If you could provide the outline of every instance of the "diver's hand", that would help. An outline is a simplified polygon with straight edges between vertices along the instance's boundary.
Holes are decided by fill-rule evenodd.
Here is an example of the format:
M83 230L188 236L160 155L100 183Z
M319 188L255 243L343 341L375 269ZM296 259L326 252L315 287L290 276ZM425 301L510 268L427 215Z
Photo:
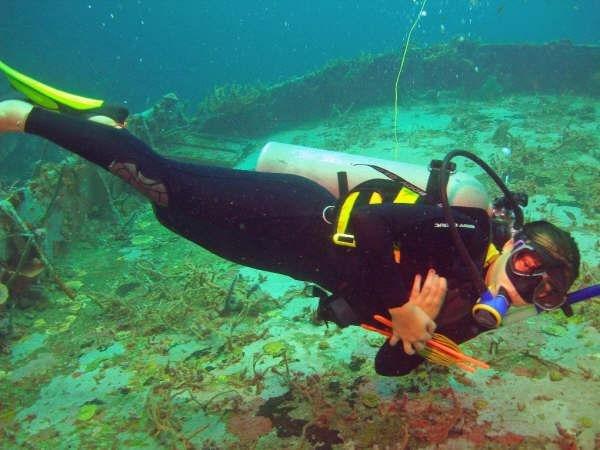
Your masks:
M437 317L445 299L447 288L447 279L438 275L432 268L428 273L423 284L421 275L416 275L413 284L409 300L406 304L400 307L389 309L393 325L393 334L390 340L390 345L395 346L401 339L406 353L411 355L425 347L427 341L431 339L436 328L434 321Z
M421 288L421 284L422 277L418 274L415 276L411 293L409 298L409 302L421 308L432 320L436 319L444 302L447 291L447 279L439 276L433 269L430 269Z
M424 348L427 341L431 339L436 327L432 319L418 306L414 303L409 302L401 306L389 309L389 312L392 318L392 323L393 333L390 339L390 345L395 346L401 339L404 350L409 356Z
M0 102L0 132L23 132L24 130L26 120L33 107L31 104L18 100L6 100Z

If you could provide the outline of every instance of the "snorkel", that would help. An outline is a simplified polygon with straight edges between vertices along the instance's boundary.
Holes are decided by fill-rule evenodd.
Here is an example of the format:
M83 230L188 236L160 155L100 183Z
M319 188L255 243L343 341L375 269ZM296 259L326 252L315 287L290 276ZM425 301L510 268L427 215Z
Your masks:
M570 308L570 306L581 301L589 299L600 295L600 284L596 284L567 294L567 300L565 304L569 311L562 310L569 316L572 315L572 311Z
M495 295L486 284L477 266L471 257L458 231L447 196L447 187L452 159L461 156L471 160L483 169L493 180L503 193L503 197L494 206L501 205L504 217L508 217L510 223L509 227L511 234L522 229L524 221L522 207L527 205L527 195L511 192L503 181L487 163L472 153L464 150L453 150L447 154L442 162L439 172L439 193L446 220L453 240L461 258L469 270L472 279L481 295L478 301L474 306L472 312L475 321L484 328L495 328L501 325L502 319L510 307L510 303L506 291L501 287ZM567 316L571 316L573 312L570 305L600 295L600 285L595 285L570 293L566 294L566 300L560 307ZM537 311L542 312L541 308L536 306Z

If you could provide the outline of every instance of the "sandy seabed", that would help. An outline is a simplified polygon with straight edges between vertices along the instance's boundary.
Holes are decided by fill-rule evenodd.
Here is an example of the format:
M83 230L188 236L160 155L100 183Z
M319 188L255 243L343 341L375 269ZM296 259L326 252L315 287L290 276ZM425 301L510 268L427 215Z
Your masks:
M375 374L371 362L383 338L358 328L339 329L313 322L316 299L308 297L305 284L280 275L261 272L226 262L160 227L148 208L132 224L129 240L117 240L106 225L93 239L74 243L65 257L54 263L78 294L73 301L49 284L44 287L48 301L38 307L14 311L15 339L9 343L11 353L0 357L0 448L122 448L291 449L434 448L439 449L494 448L599 449L600 306L596 300L577 305L573 317L567 318L560 312L535 315L531 310L512 315L504 326L461 346L462 350L488 362L492 368L471 373L425 364L406 378L385 378ZM449 97L400 107L397 144L390 106L335 114L328 120L268 136L257 147L270 140L423 164L455 148L469 149L492 164L513 190L530 194L527 220L545 218L571 231L579 244L584 262L576 288L599 282L600 127L597 118L600 101L568 96L516 96L485 101L468 101ZM461 169L485 179L471 163L459 164Z

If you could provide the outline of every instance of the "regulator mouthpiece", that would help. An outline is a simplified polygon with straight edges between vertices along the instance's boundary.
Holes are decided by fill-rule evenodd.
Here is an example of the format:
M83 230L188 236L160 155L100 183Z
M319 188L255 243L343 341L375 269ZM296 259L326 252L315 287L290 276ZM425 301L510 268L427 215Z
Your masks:
M507 298L507 294L505 290L501 288L498 293L499 294L493 295L488 289L484 292L478 301L473 307L472 312L475 321L481 326L489 329L496 328L500 325L510 306L510 303Z

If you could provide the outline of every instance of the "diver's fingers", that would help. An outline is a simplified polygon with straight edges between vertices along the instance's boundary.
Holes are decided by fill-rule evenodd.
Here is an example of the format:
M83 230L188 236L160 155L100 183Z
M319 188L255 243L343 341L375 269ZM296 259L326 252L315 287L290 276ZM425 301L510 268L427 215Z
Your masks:
M441 291L445 294L447 291L447 279L444 277L439 277L438 284L439 287Z
M390 346L395 346L398 342L401 339L395 334L394 334L390 337L389 342Z
M430 295L436 284L438 279L439 278L434 269L429 269L428 273L422 288L421 293L426 296Z
M417 274L414 279L414 280L410 296L410 298L416 299L420 292L421 288L421 284L422 278L420 274Z
M427 340L431 339L434 336L432 336L434 333L437 327L436 323L432 320L426 323L426 331L431 335Z
M407 355L412 355L416 352L415 351L412 344L407 341L404 340L403 342L403 346L404 350Z
M429 315L432 319L436 318L441 308L444 303L447 292L447 282L446 278L438 276L436 282L431 291L430 294L425 301L427 305Z
M447 279L444 277L439 277L437 285L437 290L436 294L435 301L439 301L440 307L444 303L447 291Z
M425 348L425 343L421 341L419 341L412 344L413 349L414 347L415 352L419 352Z

